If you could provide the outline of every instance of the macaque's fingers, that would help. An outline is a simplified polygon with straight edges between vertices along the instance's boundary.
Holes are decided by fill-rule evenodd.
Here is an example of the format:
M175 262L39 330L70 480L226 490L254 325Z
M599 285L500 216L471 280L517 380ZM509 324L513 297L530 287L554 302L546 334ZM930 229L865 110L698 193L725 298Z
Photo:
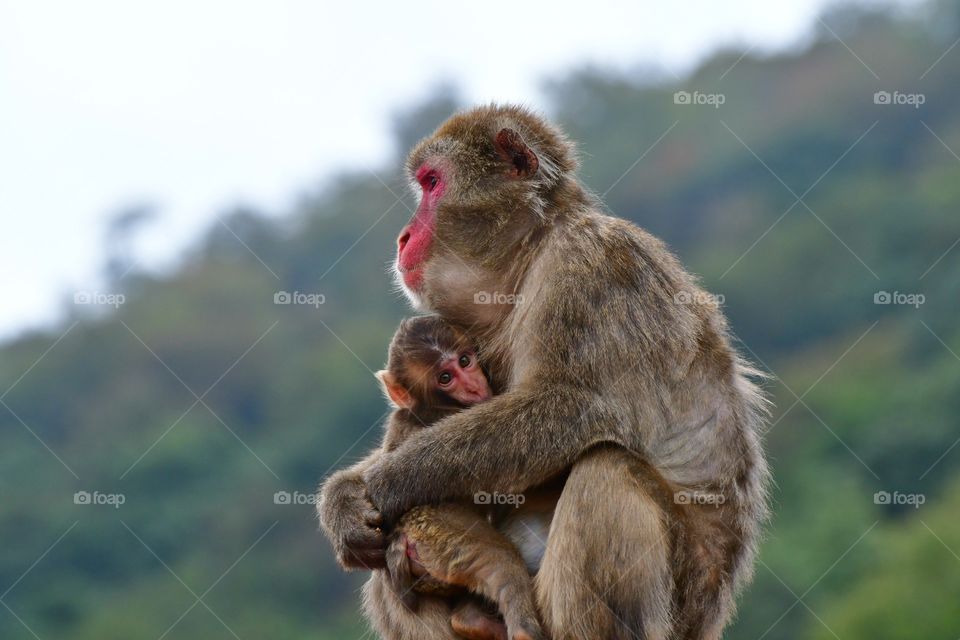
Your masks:
M339 555L340 562L347 568L364 569L382 568L386 566L385 555L386 539L382 531L378 528L361 526L351 530L343 539Z
M384 550L380 549L370 549L362 550L346 549L340 556L341 563L348 568L372 570L379 569L383 569L387 567L386 554Z
M378 510L371 505L364 513L364 520L365 524L371 527L378 528L383 524L383 517L379 510Z
M348 534L344 539L344 546L349 549L364 550L378 549L382 550L386 548L387 542L383 531L378 528L362 526L355 529Z
M367 494L373 504L373 508L383 515L384 519L388 522L395 523L395 518L390 517L395 514L389 512L390 504L390 499L389 482L385 482L384 476L385 472L384 465L377 464L370 467L370 469L364 474L363 479L367 484Z
M369 469L364 478L367 484L368 494L376 510L381 514L384 521L389 523L397 520L405 510L401 502L401 485L404 478L404 474L393 473L393 469L388 460L382 460Z

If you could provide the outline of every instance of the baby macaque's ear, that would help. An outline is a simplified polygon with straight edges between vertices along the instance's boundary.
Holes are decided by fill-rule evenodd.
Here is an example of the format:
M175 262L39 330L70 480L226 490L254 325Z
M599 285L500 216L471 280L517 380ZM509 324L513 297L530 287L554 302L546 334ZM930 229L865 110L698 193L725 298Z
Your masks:
M406 388L397 382L392 374L386 370L381 370L375 374L382 386L384 392L391 404L396 407L409 409L413 407L413 398Z

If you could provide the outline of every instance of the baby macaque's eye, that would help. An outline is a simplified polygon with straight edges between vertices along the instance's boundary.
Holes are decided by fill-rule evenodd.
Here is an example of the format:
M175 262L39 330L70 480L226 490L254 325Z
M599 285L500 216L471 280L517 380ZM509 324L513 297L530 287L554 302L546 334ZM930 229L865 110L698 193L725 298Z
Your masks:
M465 368L469 366L471 362L470 356L466 354L460 356L458 363L461 368Z
M449 385L452 381L453 377L451 373L447 372L442 372L438 377L438 381L441 386L445 386Z

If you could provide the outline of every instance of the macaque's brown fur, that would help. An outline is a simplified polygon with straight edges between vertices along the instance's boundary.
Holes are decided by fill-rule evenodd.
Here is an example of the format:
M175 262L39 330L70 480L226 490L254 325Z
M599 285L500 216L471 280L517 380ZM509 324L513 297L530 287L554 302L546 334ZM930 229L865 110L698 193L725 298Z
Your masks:
M558 640L623 638L666 639L717 639L733 613L735 594L749 581L766 506L767 468L760 443L766 400L749 378L755 373L732 349L722 311L660 241L632 224L604 213L600 202L577 182L572 147L555 127L523 108L491 105L455 115L413 150L407 164L412 177L425 166L434 167L443 183L420 203L435 207L432 226L408 227L400 245L411 243L401 275L414 302L464 329L477 343L494 375L504 381L505 392L412 435L396 449L363 469L364 499L336 498L345 512L332 520L327 532L346 550L367 506L391 523L414 506L463 499L478 491L516 493L538 486L564 470L569 470L546 540L546 552L535 581L539 609L549 637ZM422 624L414 639L450 638L433 630L430 610L412 619L392 618L389 622L410 629ZM512 296L504 304L475 304L480 291ZM418 257L423 227L433 234L421 262ZM390 597L368 588L368 600Z
M385 639L422 637L420 628L412 635L402 633L394 618L415 616L424 599L424 616L439 616L450 628L478 640L541 640L544 636L537 619L532 579L523 560L511 541L493 527L491 508L465 502L417 506L406 512L387 537L386 560L390 571L376 571L364 590L383 593L377 601L367 603L369 618ZM377 374L389 396L391 384L398 387L408 405L395 408L388 420L381 448L360 465L400 446L408 437L442 418L466 408L436 388L437 364L445 352L457 353L471 347L465 336L434 315L405 319L396 332L389 349L387 369ZM466 595L467 590L494 602L503 616L506 628L481 610L479 605ZM334 476L321 492L324 496L351 476ZM419 573L416 577L406 551L409 545L416 547ZM452 616L437 599L457 605ZM383 582L389 583L392 593L387 600ZM379 611L387 605L397 611Z

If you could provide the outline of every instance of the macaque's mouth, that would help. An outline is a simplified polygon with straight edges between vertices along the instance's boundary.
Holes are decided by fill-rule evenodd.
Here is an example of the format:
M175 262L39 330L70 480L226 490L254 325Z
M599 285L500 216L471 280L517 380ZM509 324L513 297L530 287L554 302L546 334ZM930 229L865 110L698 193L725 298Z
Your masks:
M407 252L399 251L395 260L395 264L397 271L403 274L416 271L422 268L426 261L424 255L412 255L412 252Z
M413 289L418 289L423 280L422 266L422 262L415 265L406 267L399 264L397 266L399 272L403 280L404 284Z
M412 264L405 265L402 261L398 260L396 263L396 270L402 275L414 273L421 271L423 265L422 261Z

